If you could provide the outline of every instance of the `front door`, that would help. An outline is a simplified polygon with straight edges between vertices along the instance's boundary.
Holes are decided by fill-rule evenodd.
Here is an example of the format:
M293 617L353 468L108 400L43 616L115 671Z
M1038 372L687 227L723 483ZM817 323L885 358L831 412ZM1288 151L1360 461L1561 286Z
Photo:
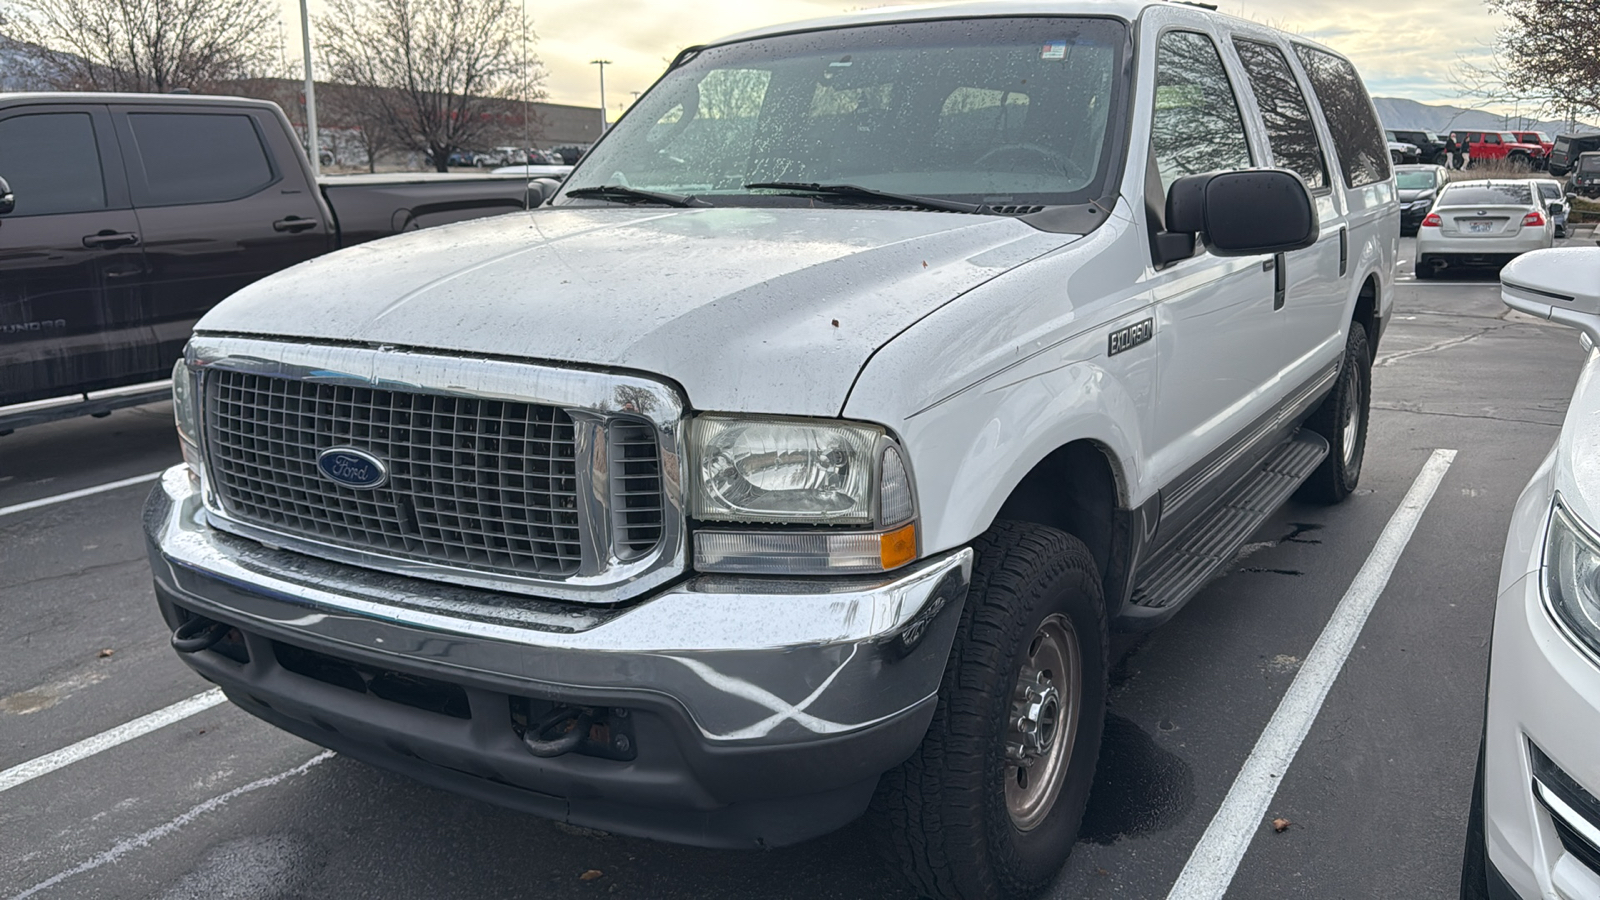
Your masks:
M22 107L0 113L0 177L8 182L16 198L15 211L0 218L0 406L164 378L159 366L153 372L136 360L151 338L139 308L145 265L137 219L129 204L115 137L105 108L94 104Z
M1274 313L1275 263L1273 256L1222 258L1197 247L1195 255L1152 272L1148 280L1156 299L1158 355L1161 363L1152 448L1152 473L1163 485L1163 533L1187 518L1200 506L1201 488L1231 466L1237 437L1250 431L1252 422L1270 407L1275 358L1266 349L1278 340ZM1164 197L1173 182L1186 175L1250 167L1255 163L1237 98L1213 38L1197 26L1192 31L1180 25L1166 28L1156 43L1155 100L1152 127L1150 191ZM1151 28L1180 11L1163 9Z

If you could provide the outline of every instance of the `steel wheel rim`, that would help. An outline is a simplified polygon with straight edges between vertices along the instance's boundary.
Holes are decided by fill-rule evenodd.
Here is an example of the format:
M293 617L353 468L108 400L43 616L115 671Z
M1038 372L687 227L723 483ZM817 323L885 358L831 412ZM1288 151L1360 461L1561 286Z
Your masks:
M1057 613L1045 619L1028 643L1028 657L1023 661L1013 688L1007 729L1004 790L1007 809L1013 823L1020 831L1031 831L1047 818L1064 784L1072 756L1081 706L1081 653L1075 631L1067 618Z
M1349 401L1347 414L1342 436L1342 456L1346 469L1354 463L1359 433L1360 401L1361 386L1359 377L1352 373L1349 377Z

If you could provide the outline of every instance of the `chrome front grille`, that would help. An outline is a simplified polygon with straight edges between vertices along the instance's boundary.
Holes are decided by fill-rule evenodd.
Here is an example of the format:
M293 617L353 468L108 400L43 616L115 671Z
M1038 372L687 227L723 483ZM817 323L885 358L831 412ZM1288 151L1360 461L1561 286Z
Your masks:
M499 592L594 603L625 601L680 577L688 566L682 491L684 459L679 443L686 409L673 387L647 377L491 358L454 356L402 348L339 346L200 334L191 339L185 360L199 378L206 517L212 526L267 544L335 562ZM352 459L382 471L377 479L348 468ZM327 475L317 461L328 450L348 451L328 454Z
M490 572L560 578L576 573L582 563L574 424L567 412L545 405L310 382L226 370L210 372L203 385L210 476L218 499L228 515L271 530L397 558ZM355 447L387 462L389 483L374 489L356 489L333 482L318 469L318 455L335 447Z

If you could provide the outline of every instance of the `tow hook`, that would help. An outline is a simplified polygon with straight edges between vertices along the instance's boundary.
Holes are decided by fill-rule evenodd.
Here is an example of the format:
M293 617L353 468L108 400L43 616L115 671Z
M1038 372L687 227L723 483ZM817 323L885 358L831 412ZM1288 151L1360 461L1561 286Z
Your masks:
M535 726L526 730L522 735L522 739L529 752L541 758L551 758L561 756L577 748L587 734L594 718L594 711L586 708L558 707L545 717ZM559 725L573 720L573 724L554 738L546 739L544 734Z
M229 624L212 620L202 616L193 616L178 627L171 636L171 646L177 651L183 653L193 653L208 649L220 642L233 627Z

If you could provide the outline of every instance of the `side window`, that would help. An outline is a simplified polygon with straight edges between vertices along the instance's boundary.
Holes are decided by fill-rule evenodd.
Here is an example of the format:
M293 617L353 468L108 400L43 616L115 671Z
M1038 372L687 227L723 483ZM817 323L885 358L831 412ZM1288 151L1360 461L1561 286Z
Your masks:
M248 196L275 182L272 167L251 118L246 114L183 113L130 113L127 119L139 152L129 164L134 182L137 205L158 206L228 201Z
M1352 64L1337 55L1296 43L1295 51L1306 71L1327 124L1339 157L1345 183L1350 189L1390 178L1390 157L1369 96Z
M1209 37L1198 33L1174 31L1161 36L1157 58L1155 109L1152 130L1152 149L1164 192L1180 177L1217 170L1248 168L1252 163L1246 134L1236 98L1216 47Z
M1251 89L1264 120L1270 147L1276 164L1299 174L1313 191L1330 185L1324 158L1304 96L1283 53L1274 46L1250 40L1235 39L1235 45L1246 70Z
M1485 135L1485 142L1489 144L1495 144L1497 145L1502 143L1500 135L1491 133Z
M10 216L44 215L102 210L107 207L106 190L92 117L87 113L44 113L10 117L0 122L0 176L8 181L15 196L15 210Z

